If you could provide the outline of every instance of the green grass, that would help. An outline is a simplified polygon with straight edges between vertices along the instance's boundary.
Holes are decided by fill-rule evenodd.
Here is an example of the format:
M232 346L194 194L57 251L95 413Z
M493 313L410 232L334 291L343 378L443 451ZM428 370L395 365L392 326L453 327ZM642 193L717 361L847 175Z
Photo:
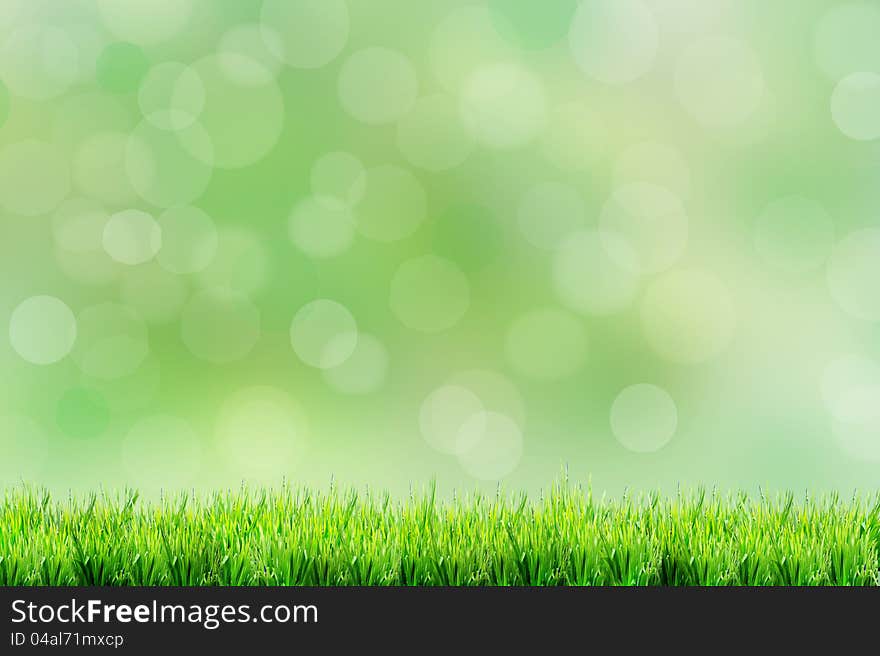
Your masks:
M386 497L334 491L321 494L289 488L272 491L241 490L201 499L182 497L157 503L140 502L135 494L59 501L26 488L9 491L0 505L0 585L737 585L877 585L880 542L880 506L876 500L830 498L795 501L792 496L769 499L699 493L668 499L655 495L615 501L596 500L585 490L562 483L537 500L514 496L474 496L449 502L436 501L432 492L397 503Z

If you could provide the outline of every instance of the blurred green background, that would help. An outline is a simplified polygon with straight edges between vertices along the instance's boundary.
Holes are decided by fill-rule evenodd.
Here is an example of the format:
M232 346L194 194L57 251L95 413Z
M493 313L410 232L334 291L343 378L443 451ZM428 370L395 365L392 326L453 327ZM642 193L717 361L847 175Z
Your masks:
M880 8L873 2L686 0L492 0L481 2L378 0L3 0L0 13L0 313L9 335L0 341L0 483L29 481L60 490L138 486L147 492L289 481L325 487L331 480L403 494L435 477L443 490L545 487L566 466L571 477L608 493L703 484L720 488L844 490L873 486L880 454Z

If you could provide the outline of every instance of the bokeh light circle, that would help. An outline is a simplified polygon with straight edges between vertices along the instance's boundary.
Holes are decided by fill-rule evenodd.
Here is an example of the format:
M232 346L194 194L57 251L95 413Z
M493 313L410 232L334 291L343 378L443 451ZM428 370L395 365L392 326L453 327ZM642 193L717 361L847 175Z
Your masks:
M442 332L451 328L461 320L470 305L470 286L464 273L452 262L434 255L425 255L408 260L399 267L391 280L389 302L392 312L403 325L418 331L428 333Z
M675 72L675 89L679 100L686 111L701 124L710 128L728 128L738 126L748 119L758 110L765 93L765 81L760 60L749 45L742 41L726 36L706 36L688 46L680 55Z
M658 451L666 445L676 433L678 422L678 411L674 400L664 389L652 384L635 384L620 392L613 402L610 413L610 423L615 438L628 450L639 453L649 453Z
M456 94L460 92L464 83L478 67L500 62L515 59L515 48L500 35L495 28L495 22L487 6L469 5L455 8L439 21L428 44L428 57L434 75L447 92Z
M223 34L218 45L219 62L228 76L245 84L265 84L278 75L283 63L276 53L282 53L284 48L280 34L270 26L252 23L236 25Z
M275 56L294 68L311 69L323 67L337 57L343 49L348 39L350 24L348 8L345 0L264 0L261 11L261 24L272 32L266 43ZM280 38L280 43L275 40L275 34Z
M225 364L241 360L251 352L259 340L261 332L261 318L259 309L242 293L223 287L213 287L196 293L189 300L183 309L180 322L181 338L188 350L199 359L216 364Z
M586 331L580 319L567 312L552 308L546 308L531 311L517 318L508 329L505 342L505 353L514 370L525 376L540 380L554 380L575 374L583 365L586 359L588 342Z
M609 199L603 206L600 213L599 222L603 239L617 240L622 236L635 252L637 269L644 273L656 273L667 269L677 261L684 251L688 238L688 217L680 199L666 188L651 183L639 182L624 185L615 189ZM607 244L610 253L615 253L615 243ZM629 264L622 260L621 265Z
M203 58L193 65L193 69L203 84L205 95L204 107L198 117L198 123L210 139L211 148L205 148L202 133L188 130L179 133L180 139L190 153L205 164L223 168L235 169L251 165L265 157L279 140L285 118L283 96L274 78L266 74L261 77L259 73L266 70L258 63L247 56L227 53L221 56L214 55ZM255 71L253 76L231 75L227 72L231 64L235 70Z
M349 205L335 198L326 196L310 196L298 202L294 207L288 220L288 234L295 246L311 257L326 258L341 255L353 244L356 228Z
M659 32L654 15L648 6L640 0L592 0L588 2L581 2L573 18L569 34L569 46L575 62L587 76L607 84L622 84L634 81L649 72L653 66L659 46Z
M668 273L651 284L646 291L641 306L642 327L651 347L663 358L680 364L700 364L720 356L731 342L734 332L736 316L729 290L714 274L692 269L686 269Z
M880 74L872 72L859 72L847 76L836 85L831 98L831 114L834 122L843 134L852 139L860 141L872 141L880 138Z
M880 321L880 296L877 292L877 282L880 278L880 228L864 228L850 233L838 242L832 252L827 271L827 280L832 297L845 312L858 319L869 321Z
M61 27L32 23L22 25L6 37L0 51L0 76L14 95L35 100L47 100L62 94L75 82L78 75L80 54L76 44Z
M465 129L474 140L488 147L503 149L524 146L539 136L547 121L547 109L544 89L540 79L529 71L515 64L504 62L480 67L465 82L460 101L460 113Z
M127 0L123 2L119 0L97 0L97 7L105 25L117 38L144 46L153 46L166 41L181 31L189 22L193 7L193 0Z
M13 349L21 358L33 364L46 365L57 362L65 357L72 351L77 335L77 321L71 309L61 300L52 296L41 295L28 298L21 302L12 313L9 325L9 338Z
M208 135L199 123L194 123L185 129L187 147L182 144L180 133L162 130L144 121L131 133L126 149L126 172L137 194L147 202L162 208L188 204L200 197L206 189L211 178L213 168L210 162L213 155L213 146Z
M421 434L431 448L443 454L454 455L463 453L469 445L460 440L462 427L473 415L484 412L485 408L480 398L471 390L463 386L447 384L432 391L420 405L419 420Z
M848 354L836 358L829 363L824 372L821 383L822 397L833 418L844 424L856 424L869 422L880 414L880 363L865 356L856 354Z
M338 302L327 299L318 299L303 306L296 313L290 326L290 338L293 349L299 358L308 365L320 369L328 369L341 366L355 353L358 342L358 331L356 319L347 308Z
M559 299L568 307L583 314L602 316L611 315L622 311L631 305L638 289L639 277L635 251L625 240L613 234L603 234L595 230L581 230L571 234L563 240L554 256L552 269L554 288Z
M469 446L458 457L460 464L472 476L481 480L498 480L510 474L518 465L522 457L524 445L521 428L513 419L499 412L486 411L477 413L468 418L460 429L458 441Z
M343 64L339 73L338 92L343 109L358 121L371 125L381 125L397 121L412 109L418 94L418 79L414 65L400 52L380 47L370 47L353 53Z
M152 260L159 251L162 244L162 233L160 227L152 215L140 210L128 209L111 215L104 228L103 235L103 243L105 251L116 261L128 265L136 265Z
M138 103L144 118L152 125L163 130L181 130L193 124L199 117L205 105L206 91L202 80L194 68L178 62L164 62L152 67L147 73L138 90Z

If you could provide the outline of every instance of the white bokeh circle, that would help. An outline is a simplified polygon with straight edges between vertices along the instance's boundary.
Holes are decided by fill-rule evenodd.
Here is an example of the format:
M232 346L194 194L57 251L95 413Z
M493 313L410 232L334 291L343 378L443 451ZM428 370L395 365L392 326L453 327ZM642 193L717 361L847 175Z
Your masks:
M63 93L76 82L79 71L80 53L76 43L65 30L60 27L33 22L23 24L5 37L0 52L0 77L14 95L35 100L48 100Z
M636 182L617 187L600 211L599 224L603 239L618 240L622 237L632 248L636 256L635 263L638 271L645 273L656 273L671 267L683 254L688 238L688 218L682 202L675 194L664 187L652 183ZM615 243L606 244L610 253L615 254ZM627 261L618 262L624 266L630 264L627 253Z
M47 365L60 361L72 351L77 335L77 321L71 309L61 300L52 296L43 295L29 297L23 301L13 310L9 324L9 337L13 350L26 361L38 365Z
M278 75L283 63L276 53L284 53L283 40L278 31L268 25L256 23L234 25L222 35L218 44L219 62L228 76L245 84L265 84Z
M116 261L128 265L135 265L144 263L153 259L160 250L162 243L162 230L152 215L140 210L128 209L116 213L110 216L104 228L103 235L103 243L105 251Z
M642 328L649 344L659 356L670 361L683 364L700 364L720 356L730 344L734 334L736 316L733 302L728 288L713 274L693 269L686 269L670 272L653 282L646 290L641 307Z
M834 122L843 134L852 139L860 141L872 141L880 138L880 74L873 72L856 72L842 79L835 87L831 99L831 114Z
M131 133L126 148L125 166L128 177L137 194L147 202L162 208L188 204L200 197L206 189L212 177L213 166L210 162L213 156L213 146L209 136L198 121L183 130L175 132L163 130L143 120ZM182 134L186 134L186 147L182 139Z
M823 374L821 385L822 396L827 408L835 420L844 424L861 424L869 422L880 416L880 363L865 356L856 354L851 354L837 357L828 364Z
M447 455L456 455L464 452L469 445L461 440L461 428L473 415L484 412L485 407L478 395L465 386L447 384L436 389L427 396L420 406L419 419L420 430L423 437L434 450Z
M294 316L290 329L290 340L295 353L307 365L320 369L328 369L342 366L355 352L359 341L357 322L349 310L340 303L327 299L319 299L302 306Z
M205 105L206 92L204 84L194 68L178 62L163 62L152 67L145 76L138 90L138 104L144 118L154 126L163 130L180 130L188 127L198 119Z
M336 198L327 196L309 196L296 203L293 208L288 220L288 234L294 245L307 255L316 258L328 258L340 255L350 248L354 240L356 228L354 218L348 204Z
M540 380L553 380L573 375L583 366L586 359L588 342L585 327L580 319L565 311L553 308L543 308L526 313L515 320L508 329L505 341L505 353L514 370L525 376Z
M594 0L580 4L573 18L569 34L569 45L574 61L587 76L607 84L623 84L634 81L649 72L654 64L659 47L659 31L653 12L642 0Z
M622 238L613 234L603 234L596 230L579 230L566 237L561 243L553 259L552 269L554 288L559 299L568 307L583 314L602 316L615 314L624 310L631 305L638 290L639 277L635 250Z
M421 332L436 333L450 329L462 319L470 304L470 286L464 273L451 261L432 255L425 255L408 260L399 267L391 280L389 303L392 312L403 325Z
M610 424L615 438L628 450L639 453L649 453L658 451L666 445L676 433L678 422L678 411L674 400L664 389L652 384L637 384L628 387L620 392L613 402L610 413Z
M415 67L406 56L397 51L381 47L369 47L355 52L346 59L340 70L338 82L338 93L343 109L358 121L370 125L383 125L399 120L411 110L417 98L419 85Z
M519 463L522 457L524 448L522 431L519 425L511 418L499 412L485 411L471 415L460 428L458 441L469 446L464 451L458 454L459 463L472 476L481 480L499 480L511 473Z
M259 340L261 332L261 317L259 309L242 293L223 287L213 287L199 292L192 296L183 309L180 322L181 338L188 350L199 359L216 364L224 364L244 359L253 349Z
M880 278L880 228L863 228L847 235L835 245L828 264L827 279L831 295L838 305L848 314L858 319L869 321L880 321L880 296L877 292L877 282Z
M177 134L190 154L205 164L227 169L235 169L251 165L263 159L277 143L280 137L285 118L284 102L280 88L272 76L258 74L266 71L259 63L243 55L227 54L220 56L211 54L193 64L193 69L201 81L205 92L204 106L198 118L198 124L209 138L211 148L205 148L204 137L200 131L184 130ZM233 62L239 69L255 71L255 76L244 76L227 72Z
M460 99L459 111L465 130L476 142L491 148L506 149L524 146L539 136L547 121L547 108L544 88L539 78L531 72L517 64L502 62L481 67L474 71L465 82Z
M525 191L520 200L517 211L518 224L521 232L530 243L539 248L547 250L555 250L564 238L583 225L587 213L583 197L577 188L569 184L556 182L544 182L535 185Z
M294 68L311 69L323 67L337 57L343 49L348 39L350 26L349 12L345 0L264 0L261 11L261 25L271 30L267 45L276 57Z
M729 128L738 126L747 120L758 110L765 95L765 80L760 60L751 47L745 42L726 36L706 36L686 47L679 57L675 71L675 90L678 98L685 110L699 123L710 128Z
M97 0L97 7L105 25L114 35L123 40L146 46L152 46L166 41L183 30L190 20L193 8L193 0Z
M469 5L452 9L437 25L428 44L428 58L434 75L447 92L459 94L465 81L478 67L497 62L508 61L515 57L515 49L496 30L489 9L484 5Z

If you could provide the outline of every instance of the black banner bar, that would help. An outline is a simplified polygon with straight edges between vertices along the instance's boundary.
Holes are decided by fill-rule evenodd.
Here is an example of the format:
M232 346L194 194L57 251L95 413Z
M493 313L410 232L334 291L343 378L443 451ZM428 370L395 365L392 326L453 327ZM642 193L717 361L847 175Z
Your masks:
M877 589L800 588L373 588L0 588L2 616L1 654L114 651L125 653L241 653L341 653L342 649L418 653L454 648L455 653L520 653L529 645L543 653L576 645L583 654L602 643L656 648L711 639L714 647L741 639L747 644L759 636L763 647L776 643L789 649L805 639L814 647L823 630L841 647L841 640L858 635L854 628L875 626L880 593Z

